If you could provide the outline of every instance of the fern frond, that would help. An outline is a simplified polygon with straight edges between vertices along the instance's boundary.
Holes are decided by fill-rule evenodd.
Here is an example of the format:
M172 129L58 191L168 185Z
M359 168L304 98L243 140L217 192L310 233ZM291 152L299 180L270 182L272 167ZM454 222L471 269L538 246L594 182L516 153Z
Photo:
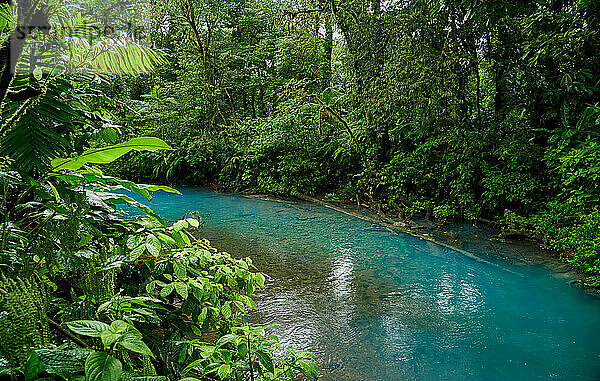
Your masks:
M50 159L66 152L69 145L66 135L73 129L73 121L78 116L75 111L61 95L60 86L52 85L45 94L36 99L33 105L25 109L22 115L16 115L17 119L2 139L0 149L0 155L11 157L23 172L39 171L49 167ZM3 117L8 116L14 118L20 107L18 102L9 102L3 111Z

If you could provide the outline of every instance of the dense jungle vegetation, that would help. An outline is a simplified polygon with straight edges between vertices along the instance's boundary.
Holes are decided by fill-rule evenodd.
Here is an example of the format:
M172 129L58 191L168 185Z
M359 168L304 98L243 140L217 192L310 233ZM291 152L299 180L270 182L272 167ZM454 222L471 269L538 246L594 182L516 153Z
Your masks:
M192 232L203 222L197 214L175 221L165 221L128 195L126 190L151 199L151 191L178 192L170 187L139 184L202 185L287 195L308 194L361 204L404 221L418 214L439 219L490 220L541 239L561 252L562 257L599 284L600 274L600 3L593 0L482 1L262 0L160 0L127 2L110 0L0 1L0 182L0 375L18 379L115 380L218 379L253 380L294 380L301 372L308 380L318 377L312 354L281 347L267 329L246 324L244 311L256 307L251 294L266 281L250 259L237 259L217 250ZM135 208L142 217L125 214Z
M218 250L192 232L203 222L198 214L191 213L176 221L165 221L146 206L128 195L133 193L150 199L152 190L179 193L170 187L139 184L104 174L97 165L107 164L132 151L172 150L169 145L155 137L126 137L127 131L110 118L120 103L103 88L127 76L142 75L167 64L166 54L135 36L135 28L108 30L103 6L117 7L120 3L20 1L0 3L0 106L2 111L0 178L0 373L1 379L114 381L123 380L157 381L176 380L295 380L299 373L311 381L318 376L313 354L280 346L268 328L248 325L244 313L257 307L251 295L265 283L265 276L256 270L250 258L236 259ZM120 10L118 16L127 18L127 13ZM138 217L127 214L136 209Z
M224 188L283 194L311 194L360 203L403 220L417 214L443 219L492 220L534 236L559 249L566 260L593 277L600 273L600 89L600 3L591 0L493 1L398 1L336 0L324 1L212 0L157 2L142 17L157 46L168 52L168 62L150 74L124 78L105 87L106 93L120 100L111 115L122 125L125 136L153 135L168 141L175 150L132 155L113 169L123 176L151 182L195 185L214 184Z

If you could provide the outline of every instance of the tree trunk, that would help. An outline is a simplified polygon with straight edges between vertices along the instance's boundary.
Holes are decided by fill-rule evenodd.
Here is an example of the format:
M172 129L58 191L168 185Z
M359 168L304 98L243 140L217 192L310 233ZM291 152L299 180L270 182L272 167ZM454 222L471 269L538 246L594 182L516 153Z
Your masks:
M325 29L324 52L324 56L325 54L323 65L324 65L323 76L323 87L324 89L328 88L331 84L332 76L332 61L333 39L333 34L332 15L328 12L324 14L325 22Z

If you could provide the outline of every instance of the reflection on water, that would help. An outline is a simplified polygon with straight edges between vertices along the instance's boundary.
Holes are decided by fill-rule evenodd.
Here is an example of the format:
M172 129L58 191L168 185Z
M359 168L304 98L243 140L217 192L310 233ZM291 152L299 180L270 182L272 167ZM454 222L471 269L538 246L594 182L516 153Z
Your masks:
M596 379L600 378L600 299L568 285L568 275L552 273L545 265L526 259L509 248L490 248L489 243L475 237L463 247L501 268L475 261L449 249L412 237L394 233L358 219L318 206L301 203L289 204L187 189L183 196L159 195L154 199L155 209L166 218L178 218L188 211L197 210L209 217L203 235L212 240L213 244L238 256L251 256L258 268L269 276L266 287L257 294L259 310L250 316L253 322L278 325L282 342L301 348L312 348L319 360L323 380L328 380L551 379L561 380ZM485 229L473 229L472 234L487 234ZM502 268L509 268L523 276L507 273Z

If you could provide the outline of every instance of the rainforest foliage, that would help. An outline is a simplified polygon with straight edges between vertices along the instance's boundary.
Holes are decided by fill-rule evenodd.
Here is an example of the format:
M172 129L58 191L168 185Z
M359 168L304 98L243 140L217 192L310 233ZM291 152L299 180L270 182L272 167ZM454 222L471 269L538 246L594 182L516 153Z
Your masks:
M434 1L311 0L295 1L245 0L227 1L155 0L143 17L158 46L168 52L168 63L150 74L124 78L105 87L106 91L123 102L112 110L129 136L154 135L169 142L175 151L133 155L113 168L121 174L140 180L181 184L214 184L225 188L286 194L305 193L358 202L405 220L416 213L442 219L492 220L542 239L561 251L565 259L591 275L600 273L600 90L600 2L589 0L488 1L466 0Z
M406 221L417 213L439 219L495 220L506 227L537 236L561 251L565 259L600 283L600 2L593 0L480 1L368 0L179 0L123 1L105 0L17 0L0 2L0 207L0 374L24 379L149 380L182 379L293 380L301 373L310 380L317 376L312 354L280 347L266 329L245 323L244 313L255 306L251 294L266 281L249 259L236 259L217 250L192 232L203 222L197 215L184 215L180 221L165 221L130 196L131 192L149 198L155 190L177 192L169 187L144 185L135 182L200 185L292 195L302 193L355 202Z
M20 380L143 381L192 380L295 380L299 374L312 381L318 376L313 354L280 346L267 327L258 327L247 323L246 312L257 307L252 297L256 289L264 286L266 280L248 258L235 258L214 248L195 231L203 223L200 214L183 212L179 221L165 221L132 195L150 200L152 191L179 192L169 187L139 184L104 174L99 168L133 151L154 152L173 149L159 137L127 137L112 115L119 102L103 89L127 76L146 75L149 71L168 64L165 54L136 35L136 29L108 30L103 21L102 3L27 0L0 3L0 110L2 114L0 138L0 378Z

